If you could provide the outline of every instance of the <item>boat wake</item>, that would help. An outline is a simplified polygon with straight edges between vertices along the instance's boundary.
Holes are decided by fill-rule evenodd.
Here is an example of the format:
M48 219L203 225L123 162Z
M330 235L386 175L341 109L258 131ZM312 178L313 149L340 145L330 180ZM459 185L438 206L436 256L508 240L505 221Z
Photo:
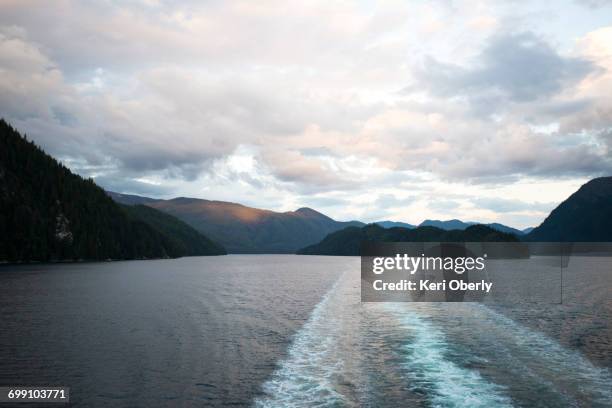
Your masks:
M285 407L316 406L322 407L387 406L469 407L543 406L542 401L552 402L558 406L610 406L612 395L609 385L612 381L609 371L595 366L578 352L567 349L545 335L527 328L482 304L370 303L360 303L359 278L347 272L334 285L313 310L308 320L295 335L286 357L262 387L263 395L254 401L255 407Z

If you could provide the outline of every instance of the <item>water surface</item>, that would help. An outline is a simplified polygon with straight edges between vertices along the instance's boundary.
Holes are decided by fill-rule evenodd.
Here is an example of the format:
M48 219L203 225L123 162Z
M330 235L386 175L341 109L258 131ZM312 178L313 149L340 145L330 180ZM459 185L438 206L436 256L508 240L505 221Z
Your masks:
M591 258L572 260L565 280L563 304L362 303L360 299L359 258L274 255L234 255L222 257L197 257L172 260L6 267L0 268L0 385L63 385L71 387L73 406L248 406L271 407L301 406L508 407L612 406L612 346L611 342L612 312L610 262Z

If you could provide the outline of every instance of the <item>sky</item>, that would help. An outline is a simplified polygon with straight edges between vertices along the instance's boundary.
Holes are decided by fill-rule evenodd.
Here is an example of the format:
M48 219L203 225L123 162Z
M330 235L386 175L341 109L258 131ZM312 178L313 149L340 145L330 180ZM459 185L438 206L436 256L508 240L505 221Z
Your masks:
M184 196L235 202L285 212L307 205L339 220L392 220L416 223L428 218L502 223L520 228L539 225L552 209L592 177L612 175L612 0L506 1L236 1L94 0L70 1L0 0L0 115L75 172L91 178L108 190L164 198Z

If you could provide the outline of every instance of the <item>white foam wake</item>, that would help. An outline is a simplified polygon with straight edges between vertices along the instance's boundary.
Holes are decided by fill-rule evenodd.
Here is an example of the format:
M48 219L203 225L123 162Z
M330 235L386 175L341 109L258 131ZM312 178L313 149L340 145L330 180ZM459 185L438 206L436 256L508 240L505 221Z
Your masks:
M387 310L395 316L401 329L410 337L410 341L405 344L402 351L405 355L405 367L410 385L410 389L414 392L424 392L431 403L435 407L471 408L486 407L512 407L512 401L504 392L504 388L483 378L478 371L462 367L449 360L447 355L449 351L449 345L443 333L434 326L418 315L418 311L412 308L407 304L385 304Z
M343 277L341 277L328 292L314 309L310 317L304 325L296 334L293 342L288 351L288 356L280 365L269 380L263 384L264 397L255 400L255 407L309 407L356 406L357 404L335 389L337 375L343 371L343 363L336 353L340 325L338 320L344 318L329 307Z
M560 398L561 404L580 405L579 401L589 401L592 406L607 406L612 399L612 377L608 370L597 368L578 352L566 349L542 333L535 332L482 305L462 305L468 309L458 311L455 316L461 324L457 331L473 330L482 337L479 341L495 342L495 347L483 353L494 360L496 364L493 376L485 377L483 372L462 363L464 357L470 360L479 357L465 355L467 351L456 348L442 329L436 326L432 317L451 318L447 314L451 309L424 307L418 304L402 303L369 304L365 309L355 308L359 301L354 283L339 285L347 280L344 274L313 310L308 320L295 335L286 357L263 387L264 395L253 403L257 407L347 407L359 405L361 396L368 400L369 378L355 362L363 351L350 338L360 335L359 326L350 320L365 318L363 327L373 327L372 317L388 319L385 326L405 339L399 349L393 335L378 351L391 354L394 348L401 356L401 366L379 367L392 375L395 369L412 394L420 394L434 407L462 408L467 407L511 407L515 404L510 393L520 405L524 395L515 393L512 377L519 376L536 389L540 389ZM498 375L500 369L509 374L507 387L505 378ZM346 382L352 382L356 392L345 387ZM385 333L385 328L378 327L376 333Z

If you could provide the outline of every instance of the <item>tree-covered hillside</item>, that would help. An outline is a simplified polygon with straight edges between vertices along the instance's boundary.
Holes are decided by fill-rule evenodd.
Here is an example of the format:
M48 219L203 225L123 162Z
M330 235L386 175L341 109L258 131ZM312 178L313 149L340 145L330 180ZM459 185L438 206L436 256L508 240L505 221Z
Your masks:
M533 230L526 236L526 240L532 241L567 242L612 242L612 177L600 177L589 181L552 211L542 224Z
M386 229L376 224L371 224L364 227L349 227L330 234L317 244L306 247L300 250L297 254L312 255L333 255L356 256L360 255L361 243L365 241L380 242L516 242L519 240L514 235L501 232L484 225L472 225L463 230L446 230L429 226L419 227L412 229L398 227Z
M175 217L144 205L137 205L131 206L125 205L121 205L128 214L134 218L145 222L158 232L166 237L165 243L170 247L174 249L176 253L195 255L217 255L226 254L225 249L220 245L206 237L187 224Z
M91 180L76 175L37 146L23 137L4 120L0 120L0 261L14 262L68 260L136 259L225 253L216 245L210 247L202 246L194 247L192 243L183 242L196 231L184 232L185 224L168 228L169 223L167 219L137 210L129 211L116 204L106 193ZM169 232L183 229L183 237ZM159 219L163 220L162 226L152 226ZM208 242L203 236L201 242Z

